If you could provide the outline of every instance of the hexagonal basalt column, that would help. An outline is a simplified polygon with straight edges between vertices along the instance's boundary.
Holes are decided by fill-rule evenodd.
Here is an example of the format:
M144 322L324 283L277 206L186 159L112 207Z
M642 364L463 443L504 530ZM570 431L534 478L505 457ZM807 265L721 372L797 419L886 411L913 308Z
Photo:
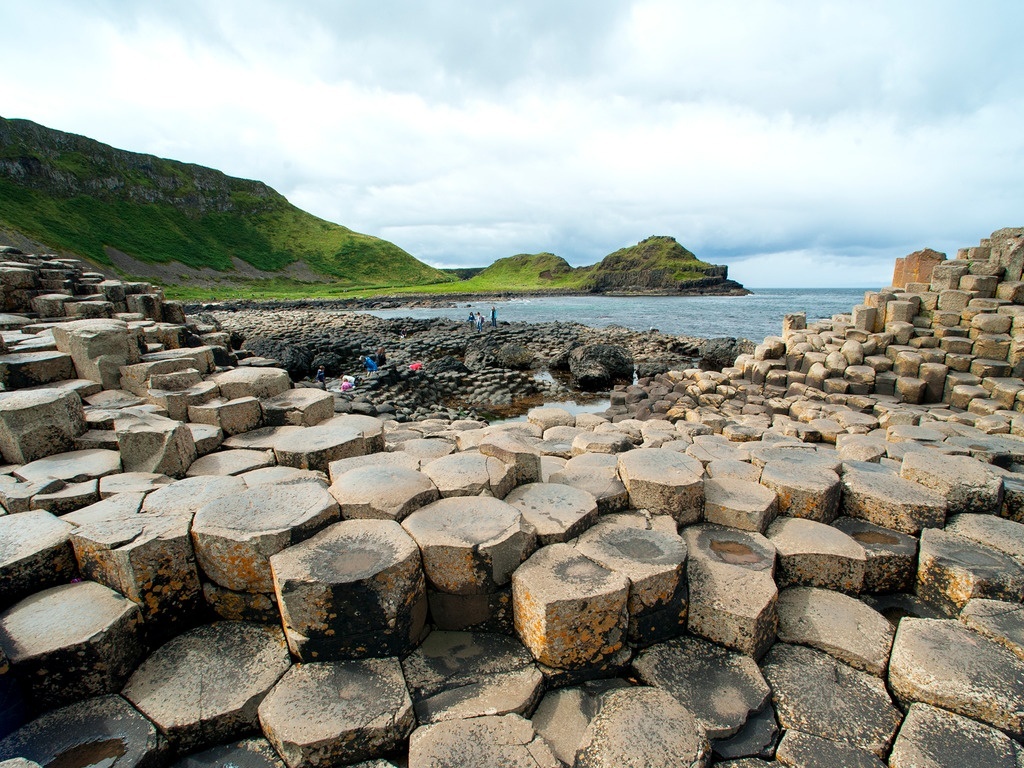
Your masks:
M628 603L629 617L629 641L641 645L647 645L679 634L685 630L687 609L686 547L679 535L622 524L605 519L584 533L576 542L576 548L587 557L608 569L626 577L630 583Z
M43 510L32 510L14 515L0 515L0 607L4 607L36 590L71 580L76 571L76 566L69 540L72 525Z
M422 550L424 568L432 586L439 591L460 595L493 593L507 585L515 569L528 557L535 547L536 533L517 508L501 500L485 497L457 497L440 500L418 510L404 520L403 526Z
M184 752L224 742L258 728L257 708L267 693L290 666L291 660L280 628L242 622L218 622L197 628L175 638L159 648L138 667L121 693L155 724L177 750Z
M397 658L384 658L356 661L321 662L298 665L289 669L259 706L259 718L267 738L290 766L311 766L345 764L375 757L393 750L411 733L415 725L412 703Z
M35 706L45 709L93 696L117 691L131 672L142 653L140 640L141 618L138 606L102 585L88 581L52 587L27 598L0 615L0 644L19 676L28 684Z
M850 536L863 548L866 556L864 586L864 592L871 593L902 592L912 591L917 569L918 540L912 536L887 529L857 518L843 517L835 521L834 527Z
M628 491L631 506L638 509L646 509L655 514L669 514L682 526L700 521L703 514L704 493L703 486L703 466L698 460L675 451L664 449L636 449L620 454L618 461L619 474Z
M919 596L951 615L955 615L971 598L994 598L1020 602L1024 591L1024 570L1018 561L1003 552L957 534L942 530L925 530L921 536L916 591Z
M536 529L539 545L544 545L566 541L577 536L593 524L598 515L598 500L588 491L558 483L528 483L512 490L503 500L519 509L528 523Z
M849 516L864 519L877 525L911 535L916 535L924 528L937 528L943 526L948 508L945 499L922 485L902 478L881 465L864 462L849 462L844 465L843 477L842 512Z
M503 498L515 485L515 471L513 466L504 463L496 458L478 453L463 452L449 455L432 461L424 465L422 470L437 487L442 497L476 496L485 491L497 498Z
M596 563L568 544L553 544L538 551L513 574L513 596L515 628L521 639L537 660L550 667L571 669L598 664L611 657L622 648L628 626L629 579Z
M40 389L0 393L0 451L7 462L21 464L72 448L75 438L86 431L83 408L78 394L72 391L53 389Z
M260 485L236 495L215 500L201 507L194 517L192 532L198 562L207 576L222 586L233 590L255 592L272 592L274 588L269 561L271 555L310 536L339 519L338 505L333 498L319 483L305 482L281 486Z
M730 478L705 479L704 488L705 500L704 513L705 519L711 523L762 533L775 518L778 512L778 498L775 492L758 483Z
M274 452L278 463L283 466L327 472L331 462L348 457L363 455L369 452L366 438L362 429L357 425L339 425L330 421L283 435L274 442Z
M440 494L432 481L425 475L413 469L404 467L383 465L362 467L350 470L340 475L331 486L330 492L339 503L343 519L388 519L400 522L410 513L438 499Z
M348 520L332 525L307 541L278 553L271 558L275 590L290 650L303 661L361 658L372 656L404 655L422 638L426 617L425 585L419 550L411 537L396 522L380 520Z
M777 580L780 587L796 585L820 587L858 594L863 588L866 566L866 556L863 548L851 537L836 528L816 521L799 518L782 517L777 519L768 529L767 536L776 549L779 563Z

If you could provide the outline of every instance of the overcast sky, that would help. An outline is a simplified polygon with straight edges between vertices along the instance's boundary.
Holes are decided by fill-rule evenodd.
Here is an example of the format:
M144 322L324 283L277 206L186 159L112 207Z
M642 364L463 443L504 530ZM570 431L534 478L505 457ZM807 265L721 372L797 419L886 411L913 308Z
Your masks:
M760 0L543 0L535 2L351 0L174 0L170 3L115 0L0 0L5 52L0 74L0 113L91 137L118 147L211 166L233 175L262 180L317 216L390 240L433 266L483 265L512 254L552 251L579 266L650 235L671 235L703 259L729 265L731 276L749 286L874 286L888 284L894 258L926 246L954 254L1000 227L1024 225L1024 8L1019 0L782 1Z

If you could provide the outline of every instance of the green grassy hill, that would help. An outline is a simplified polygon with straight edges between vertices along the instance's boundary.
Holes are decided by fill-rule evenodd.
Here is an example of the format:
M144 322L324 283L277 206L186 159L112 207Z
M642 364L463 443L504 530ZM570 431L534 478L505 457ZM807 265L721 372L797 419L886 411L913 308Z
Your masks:
M392 243L322 220L291 205L283 196L261 182L233 178L210 168L119 150L87 138L49 129L30 121L0 119L0 225L60 251L76 254L99 265L112 266L111 248L147 265L178 264L194 270L208 268L223 273L229 284L236 280L249 285L268 283L275 293L301 291L300 283L325 281L338 289L445 283L455 278L420 262ZM238 259L256 269L273 274L254 281L238 273L232 259Z

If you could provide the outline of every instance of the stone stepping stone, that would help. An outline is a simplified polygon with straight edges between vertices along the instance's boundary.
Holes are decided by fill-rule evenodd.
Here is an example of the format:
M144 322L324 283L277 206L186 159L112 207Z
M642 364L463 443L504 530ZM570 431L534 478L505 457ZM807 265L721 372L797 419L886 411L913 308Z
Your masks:
M221 446L224 438L224 433L218 426L198 423L190 423L186 425L191 433L198 455L202 456L214 451Z
M752 714L763 709L768 702L771 692L756 663L751 657L730 652L718 645L697 638L680 637L651 647L642 652L632 664L644 684L655 686L671 694L697 721L711 739L721 739L736 735Z
M883 457L887 455L887 445L884 439L870 434L848 434L838 436L836 444L838 458L845 462L867 462L876 463Z
M628 606L629 582L624 576L599 565L568 544L554 544L540 549L516 570L512 577L515 628L520 638L536 659L546 666L562 669L573 669L598 664L612 657L623 647L628 626Z
M358 425L335 424L333 420L279 437L273 447L278 463L285 466L323 471L328 472L330 463L344 458L371 453L363 429Z
M89 379L101 383L105 389L117 389L120 385L120 367L140 362L139 344L134 333L130 333L127 323L111 319L86 319L54 325L52 331L58 350L71 356L79 377ZM80 308L69 304L67 309Z
M186 477L213 476L234 476L254 470L273 466L276 460L274 452L261 450L229 449L210 453L195 460L191 465L186 473Z
M881 757L886 754L902 719L902 714L890 699L884 683L878 677L853 669L822 651L778 642L768 653L762 665L762 671L772 690L772 697L780 724L785 729L794 729L834 741L847 742Z
M964 766L984 766L988 768L1017 768L1024 763L1024 751L1019 744L1000 731L972 720L923 703L915 703L910 706L891 753L889 764L890 768L960 768Z
M478 453L457 453L428 462L422 466L422 471L437 487L442 497L477 496L486 491L498 499L504 498L515 485L515 477L514 468L495 458Z
M712 740L713 753L719 761L718 765L743 765L742 759L739 763L728 763L729 758L743 758L754 760L758 757L767 757L773 754L778 740L779 732L774 709L770 702L761 711L750 715L741 729L733 736L726 739Z
M915 537L880 527L864 520L848 517L840 517L832 525L855 540L864 550L866 556L864 586L863 591L867 593L876 593L912 591L916 577L918 541Z
M1021 604L978 598L969 600L960 613L958 619L969 628L990 639L1006 647L1024 661L1024 608Z
M978 459L966 456L951 456L928 452L913 452L904 457L899 476L928 488L946 500L948 514L970 513L989 514L998 514L1002 504L1003 484L1002 479Z
M735 528L763 533L778 514L778 496L774 491L756 482L727 478L708 478L704 483L704 517L707 522Z
M450 440L439 438L414 438L401 442L396 450L408 453L422 462L426 462L452 454L456 449L455 443Z
M114 429L118 442L124 470L131 472L149 472L165 474L175 478L183 477L198 454L191 431L184 423L153 414L141 415L133 414L116 419Z
M324 473L312 470L304 470L287 467L272 466L253 470L238 475L245 483L247 487L254 487L258 485L303 482L314 482L328 488L327 478Z
M849 462L844 465L842 480L842 514L867 520L879 526L912 535L918 535L923 528L939 528L944 525L946 514L946 503L944 498L918 483L903 479L888 469L877 464L862 462Z
M419 549L414 541L397 522L382 520L347 520L330 526L308 540L279 552L271 558L275 591L290 650L303 661L361 658L369 656L405 655L421 640L426 620L425 584Z
M606 692L617 688L630 687L628 681L617 678L588 681L576 687L554 689L546 693L531 718L534 728L546 741L557 758L567 765L572 765L577 751L589 724L600 707L601 696Z
M842 768L886 768L887 764L871 752L840 741L834 741L793 729L789 729L784 734L778 745L775 757L779 765L806 768L828 766L842 766Z
M439 500L414 512L403 520L402 526L416 542L422 554L423 568L432 587L442 592L465 595L492 593L508 585L513 573L536 547L536 534L517 507L497 499L482 497L453 497Z
M759 482L761 474L761 467L750 463L733 459L722 459L709 462L705 467L705 471L709 477L719 480L731 479L755 483Z
M835 471L833 464L836 459L818 451L817 447L808 443L792 441L788 439L769 441L762 441L748 448L749 460L753 465L762 468L772 461L789 461L826 467Z
M222 444L224 448L235 449L260 450L273 450L275 443L285 436L303 432L305 428L297 426L282 426L280 427L262 427L238 434L229 436L224 439Z
M822 466L809 456L806 461L790 460L771 460L763 466L759 483L778 495L778 509L780 514L829 524L838 514L842 487L837 473L828 467Z
M805 645L824 651L855 668L880 677L884 677L895 632L894 628L883 615L859 600L832 590L807 587L793 587L780 592L778 604L778 637L781 642Z
M26 482L40 482L50 479L59 479L69 483L78 483L121 472L121 457L117 451L98 449L85 449L56 454L26 464L16 470L14 475Z
M434 630L419 647L402 662L405 679L411 693L417 721L422 725L447 720L514 713L526 716L531 713L539 700L543 687L543 678L528 650L515 639L492 633L448 632Z
M126 492L114 495L83 508L62 516L62 520L77 526L81 526L96 522L114 521L134 516L140 513L146 494Z
M149 493L172 483L173 479L163 474L135 472L108 475L99 480L99 499L105 499L120 493Z
M547 483L551 482L551 475L563 469L567 463L567 459L559 457L546 455L542 455L541 460L541 482Z
M44 510L32 510L14 515L0 515L0 607L5 607L37 590L70 581L78 571L69 541L72 524Z
M138 767L164 765L170 757L167 743L151 722L119 695L106 695L85 700L44 714L0 741L0 760L11 760L19 757L41 766L113 766Z
M622 454L618 457L618 472L628 492L631 506L638 509L647 509L653 514L668 514L681 525L688 525L701 521L704 499L703 465L696 459L678 452L665 449L636 449Z
M765 537L758 534L712 525L687 527L682 533L689 554L687 572L690 592L688 622L689 632L758 659L764 654L775 640L778 619L776 609L778 590L773 577L776 555L774 547Z
M382 519L400 522L412 512L439 499L440 493L429 477L413 469L396 466L375 466L371 465L350 470L338 476L329 491L339 504L343 519Z
M540 481L540 465L541 453L534 445L536 439L520 434L504 431L489 433L478 445L478 449L481 454L495 458L512 468L515 486Z
M42 482L30 483L19 482L11 476L3 476L6 478L0 486L0 503L9 514L19 514L31 510L33 499L40 494L51 493L59 490L65 486L63 480L49 479Z
M288 485L260 485L237 494L209 501L196 512L192 526L192 534L197 560L204 573L217 584L232 590L268 593L274 591L269 559L275 553L306 539L339 519L338 505L328 492L315 482Z
M192 516L204 505L217 499L237 495L245 491L247 487L243 481L236 477L204 476L178 480L145 496L141 510L148 514L161 515L169 515L180 514Z
M584 735L574 763L575 768L608 768L615 765L624 768L643 768L648 765L669 768L690 768L696 765L704 765L711 754L707 736L694 715L667 692L657 688L633 687L613 690L603 696L600 710L591 721Z
M142 618L138 606L100 584L84 581L59 586L38 592L16 604L0 615L0 646L29 692L31 700L38 709L49 709L93 696L116 692L128 677L143 652L140 636Z
M334 397L332 393L313 388L305 387L288 390L278 395L263 400L261 404L268 425L275 426L291 425L304 426L313 426L334 417Z
M173 633L192 622L199 604L200 584L190 532L191 516L187 514L164 515L140 514L113 520L94 522L79 526L71 534L71 542L83 576L116 591L140 607L147 632L152 633L159 627L162 632Z
M562 408L550 407L533 408L528 412L526 417L529 422L538 426L545 432L549 429L562 426L567 427L574 428L576 423L576 417L566 409Z
M201 586L203 598L210 609L220 618L229 621L240 621L261 623L280 626L281 618L275 594L234 591L227 589L211 582L204 581Z
M172 764L171 768L288 768L266 738L249 738L229 744L212 748L183 758Z
M633 447L632 441L626 436L620 433L612 432L596 432L586 431L579 434L572 440L572 454L576 456L589 453L614 454L630 451Z
M121 693L155 724L176 750L184 752L214 746L258 729L257 708L265 696L292 664L281 628L243 622L218 622L199 627L176 637L152 653L136 670Z
M553 754L545 740L536 733L530 721L516 714L478 717L465 720L449 720L417 728L410 737L408 768L429 768L437 766L500 766L504 768L561 768L561 764Z
M27 464L38 459L72 449L76 438L86 430L85 415L82 409L82 402L77 393L59 389L34 389L11 392L0 392L0 451L5 461L11 464Z
M549 482L567 485L590 493L596 498L600 514L610 514L627 508L629 503L628 493L617 472L617 459L613 456L607 456L603 454L584 454L568 460L563 468L553 473L549 478Z
M700 461L702 465L714 460L728 459L745 461L750 459L750 447L730 440L725 436L718 434L693 436L693 443L684 450L686 454Z
M1002 518L984 514L961 514L949 517L944 531L957 534L1008 555L1019 563L1024 566L1024 524Z
M357 661L314 662L297 665L288 670L259 705L259 720L267 738L288 765L305 766L348 764L394 750L414 729L416 720L398 658L376 658Z
M64 486L64 488L47 493L39 493L32 497L31 505L35 508L47 510L59 516L90 505L100 500L97 480L89 480L82 482Z
M287 372L282 368L260 367L239 367L211 375L210 380L217 384L223 397L228 400L244 397L265 398L270 399L291 389L291 382Z
M536 529L538 543L542 546L575 538L592 525L598 518L598 501L590 492L568 485L538 482L517 486L503 500L520 510L526 522Z
M950 615L954 615L972 598L992 598L1020 602L1024 593L1024 568L1009 555L955 533L938 530L925 530L921 536L916 591L919 596Z
M797 585L819 587L858 594L863 589L866 567L866 557L863 547L848 535L831 526L807 519L783 517L774 521L767 531L767 537L775 547L778 555L778 570L776 579L780 587Z
M227 400L219 398L204 403L188 405L188 421L217 427L227 436L237 435L251 431L261 426L263 422L263 411L259 400L255 397L248 396Z
M914 702L929 704L994 726L1020 741L1024 731L1024 662L1005 647L969 629L957 621L905 618L899 623L890 660L889 685L904 707Z
M0 355L0 383L8 390L16 390L24 388L50 384L63 380L73 379L77 376L71 356L59 351L43 351L16 352Z
M399 451L384 452L352 457L331 462L329 466L328 476L332 482L337 480L340 476L352 470L367 467L399 467L418 471L421 463L418 457Z
M602 520L579 537L575 543L576 549L586 557L607 569L626 577L629 582L628 610L629 614L628 637L630 642L645 645L678 635L685 630L687 610L686 547L681 537L674 533L623 524L614 518Z

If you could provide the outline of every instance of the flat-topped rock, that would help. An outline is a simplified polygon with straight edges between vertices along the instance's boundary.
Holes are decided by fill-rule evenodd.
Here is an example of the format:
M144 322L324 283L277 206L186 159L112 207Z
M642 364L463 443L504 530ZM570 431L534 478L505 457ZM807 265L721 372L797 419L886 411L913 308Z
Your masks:
M421 462L427 462L454 453L457 445L452 440L436 437L423 438L413 438L403 441L396 446L395 450L407 453Z
M920 702L948 710L999 728L1019 740L1024 729L1024 662L1005 647L969 629L957 621L907 618L900 622L893 646L889 670L889 685L904 706Z
M275 443L281 438L287 435L303 432L304 427L294 426L283 426L279 427L262 427L226 437L222 444L224 448L237 449L264 450L273 450Z
M163 765L170 756L167 743L152 723L119 695L106 695L89 699L46 713L0 741L0 760L11 761L21 758L41 766L81 766L86 759L89 766L114 765L130 768Z
M252 487L264 484L290 484L298 482L311 482L318 483L327 489L328 483L325 473L313 470L304 470L286 467L273 466L248 471L238 476L244 481L247 487Z
M620 433L612 432L600 432L586 431L579 434L572 440L572 452L574 456L588 453L617 454L633 449L633 444L628 437Z
M58 389L36 389L32 390L0 393L0 450L5 461L16 464L23 464L73 448L75 438L87 430L81 401L76 392Z
M268 425L275 426L289 425L306 426L313 426L334 417L334 397L331 393L313 388L296 388L262 400L262 408Z
M157 473L132 472L108 475L100 478L99 487L99 495L102 500L121 493L149 493L172 483L173 479L165 475Z
M567 485L585 491L595 496L600 514L607 514L625 509L629 502L628 493L617 472L617 459L613 456L607 456L603 454L584 454L568 460L563 467L550 475L547 482ZM607 459L606 463L597 463L603 459Z
M186 425L180 422L155 415L136 415L116 419L114 427L120 449L124 470L131 472L149 472L163 474L176 478L183 477L198 454L192 434Z
M863 592L870 593L911 591L916 578L918 541L915 537L887 529L864 520L843 516L833 523L834 527L851 537L863 548L866 558Z
M276 751L265 738L249 738L191 754L172 764L172 768L223 768L227 766L238 768L287 768L286 764L281 760Z
M416 721L398 658L385 658L354 661L315 662L297 665L288 670L259 705L260 723L268 739L289 765L314 765L347 764L392 751L412 732Z
M886 764L873 753L844 742L826 739L790 728L783 734L776 751L777 765L802 767L806 766L841 766L841 768L886 768Z
M924 528L939 528L944 524L946 515L946 502L943 497L919 484L902 478L886 468L876 464L861 462L850 462L845 464L842 479L842 513L848 516L864 519L877 525L904 533L916 535Z
M279 368L263 367L237 367L211 375L210 380L217 384L223 397L228 400L244 397L264 398L269 399L288 391L292 386L287 371Z
M598 564L568 544L554 544L540 549L512 574L512 581L515 629L536 660L550 667L569 669L595 664L611 657L623 647L628 626L628 606L629 582L625 577Z
M155 651L135 671L124 688L123 695L153 722L180 753L222 743L256 729L258 725L257 708L265 696L292 663L280 628L243 622L218 622L202 626L178 636Z
M272 466L276 463L274 452L263 450L228 449L214 452L198 458L192 463L186 473L186 477L195 477L207 475L232 476Z
M418 722L424 724L446 720L513 713L528 716L539 701L544 679L528 650L515 639L494 633L448 632L434 630L402 663L405 679L411 693Z
M385 520L346 520L330 526L308 540L279 552L271 558L274 586L289 646L293 654L303 661L360 658L371 656L405 655L421 640L426 620L425 584L419 549L414 541L397 522Z
M513 467L504 463L496 458L477 453L456 453L428 462L422 466L422 471L437 487L442 497L477 496L486 491L496 498L503 499L515 485L515 473Z
M1024 568L1009 555L956 533L939 530L922 531L916 589L918 595L953 616L972 598L979 597L1020 601L1024 590Z
M431 766L449 766L453 768L468 768L482 766L501 766L505 768L559 768L560 764L543 738L537 735L530 721L516 714L498 716L487 716L461 720L443 721L418 728L412 733L409 743L409 768L427 768Z
M478 449L481 454L495 458L512 468L514 483L518 485L540 481L540 451L531 444L530 438L508 431L488 433L478 444Z
M891 700L883 682L879 678L852 668L821 651L778 642L765 657L762 671L772 689L772 698L782 728L797 730L827 739L846 742L879 756L886 754L900 724L902 715Z
M246 490L247 486L243 481L236 477L202 476L178 480L147 495L142 506L144 512L157 515L178 514L193 516L197 510L207 503L222 498L239 494Z
M928 452L914 452L906 455L902 463L900 474L903 478L920 484L940 495L946 500L948 514L970 513L997 514L1002 504L1003 488L1002 479L978 459L967 456L949 456Z
M493 592L509 583L513 572L533 551L536 545L536 534L517 507L500 500L486 497L457 497L439 500L414 512L401 523L422 551L424 571L432 586L440 591L453 594L479 594Z
M86 319L53 325L53 338L59 350L70 355L73 360L78 376L101 383L105 389L117 389L120 385L120 367L140 362L140 346L135 334L130 332L127 323L112 319ZM68 308L79 306L71 304Z
M339 503L342 519L387 519L400 521L414 511L438 499L440 494L429 477L413 469L397 466L375 466L371 465L350 470L336 477L329 491Z
M575 768L610 768L615 765L624 768L641 768L655 765L667 768L689 768L706 765L710 750L706 734L692 713L667 692L658 688L632 687L613 690L603 696L600 710L588 725L574 763ZM658 717L650 716L657 711Z
M777 580L780 587L797 585L814 586L854 593L860 592L863 586L866 566L866 556L863 548L851 537L834 527L807 519L783 517L774 521L767 531L767 536L778 552L778 567Z
M610 690L630 686L628 682L620 678L613 678L589 681L577 686L560 688L548 691L542 699L531 719L535 729L546 741L557 758L567 765L571 765L588 726L600 707L601 696Z
M560 426L575 427L576 421L576 417L566 409L557 407L532 408L527 414L527 420L531 423L535 424L541 428L545 433L548 429Z
M720 646L697 638L682 637L655 645L642 652L632 665L644 683L661 688L670 694L695 717L711 739L721 739L737 734L751 714L764 708L771 693L757 665L751 657L730 652Z
M0 384L10 390L22 389L27 387L44 386L58 381L76 378L74 363L70 355L54 350L38 350L13 352L0 355Z
M981 598L972 598L961 610L958 619L968 627L982 635L1006 647L1020 658L1024 660L1024 608L1021 604Z
M38 592L16 604L0 615L0 647L28 688L32 702L40 709L47 709L90 697L115 692L121 687L142 654L140 634L142 620L138 606L100 584L84 581L54 587Z
M237 494L209 502L197 511L192 526L192 536L198 563L208 577L222 586L234 590L256 592L272 592L274 588L270 570L270 557L285 548L304 540L339 519L339 509L333 497L318 483L299 483L288 485L260 485Z
M654 514L668 514L681 525L688 525L700 521L703 513L703 466L698 460L675 451L660 449L637 449L621 454L618 459L618 471L633 507L647 509Z
M778 495L778 509L780 514L828 523L835 519L840 504L841 487L838 474L829 467L821 465L809 456L804 460L792 459L768 461L763 467L759 483Z
M0 516L0 607L5 607L37 590L72 580L77 568L69 542L72 525L44 510L34 510L14 515Z
M1008 555L1024 566L1024 524L991 515L977 514L960 514L949 517L944 531L957 534Z
M27 482L40 482L49 479L59 479L69 483L77 483L118 473L121 469L121 458L117 450L87 449L55 454L33 461L18 468L14 474Z
M778 604L778 639L783 642L809 646L824 651L853 667L880 677L884 676L895 631L889 621L881 614L859 600L832 590L807 587L793 587L780 592Z
M259 399L250 396L227 400L222 398L214 399L204 403L188 405L188 421L217 426L227 436L241 434L260 427L263 421L263 412Z
M421 461L417 456L400 451L393 451L351 457L332 462L329 466L328 475L332 482L338 480L340 476L352 470L367 467L400 467L416 471L420 469Z
M327 422L279 437L274 444L274 452L279 465L328 472L330 463L340 459L370 453L368 442L363 429L358 425L337 424L332 422Z
M527 523L536 530L538 542L541 546L558 542L564 542L579 535L596 521L598 514L598 501L589 491L559 483L545 483L537 482L518 486L505 496L504 501L519 509Z
M707 522L762 533L775 518L778 513L778 497L776 492L756 482L739 479L725 478L710 478L704 481L704 517Z
M1024 763L1024 751L1019 744L1000 731L968 718L923 703L915 703L910 706L893 747L889 763L890 768L959 768L963 766L984 766L994 768L1017 768Z
M577 550L591 560L614 572L625 576L629 582L628 610L629 614L628 638L631 642L645 645L680 634L685 628L687 611L686 547L681 537L674 533L618 523L614 516L607 516L580 536L575 543Z

